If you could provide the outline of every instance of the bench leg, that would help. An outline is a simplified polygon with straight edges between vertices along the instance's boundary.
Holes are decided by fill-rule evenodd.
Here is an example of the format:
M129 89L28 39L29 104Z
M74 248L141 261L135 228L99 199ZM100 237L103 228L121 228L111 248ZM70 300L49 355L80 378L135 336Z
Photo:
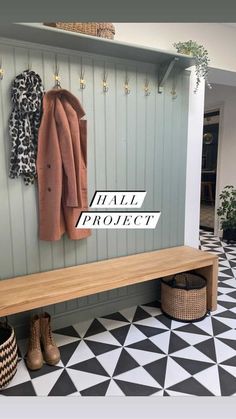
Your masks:
M218 278L218 261L217 259L213 261L213 264L207 267L200 268L196 270L195 271L201 275L203 275L207 280L207 309L211 311L215 311L217 308L217 298Z

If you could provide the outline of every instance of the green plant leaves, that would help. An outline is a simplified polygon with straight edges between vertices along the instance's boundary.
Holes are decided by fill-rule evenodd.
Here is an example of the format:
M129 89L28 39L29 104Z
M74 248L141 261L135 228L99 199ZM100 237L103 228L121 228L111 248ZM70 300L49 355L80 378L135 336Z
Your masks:
M226 185L222 191L219 196L220 200L220 206L217 210L217 214L220 218L222 228L225 229L236 228L236 188L232 185Z

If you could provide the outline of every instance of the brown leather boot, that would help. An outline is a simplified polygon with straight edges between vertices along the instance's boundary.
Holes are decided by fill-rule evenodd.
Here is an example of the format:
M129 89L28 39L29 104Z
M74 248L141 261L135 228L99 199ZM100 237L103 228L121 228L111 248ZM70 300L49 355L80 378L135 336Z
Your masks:
M49 314L47 313L43 313L40 318L41 330L41 340L43 347L43 356L46 363L50 365L54 365L58 363L60 360L60 354L59 350L56 345L53 338L51 328L51 318Z
M32 370L36 370L41 368L43 364L43 358L40 343L40 333L41 335L40 326L40 319L38 315L36 315L31 318L30 332L26 362L28 368Z

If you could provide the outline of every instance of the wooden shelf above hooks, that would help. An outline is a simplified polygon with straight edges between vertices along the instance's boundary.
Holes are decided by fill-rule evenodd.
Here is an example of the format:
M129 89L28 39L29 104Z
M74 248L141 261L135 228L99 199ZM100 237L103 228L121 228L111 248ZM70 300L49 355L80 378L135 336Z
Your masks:
M193 58L185 55L169 52L140 45L123 42L76 33L45 26L41 23L9 23L0 25L0 37L21 41L34 43L42 45L64 48L75 51L86 52L86 53L119 58L154 64L162 66L176 58L175 66L177 66L182 70L189 68L194 64Z

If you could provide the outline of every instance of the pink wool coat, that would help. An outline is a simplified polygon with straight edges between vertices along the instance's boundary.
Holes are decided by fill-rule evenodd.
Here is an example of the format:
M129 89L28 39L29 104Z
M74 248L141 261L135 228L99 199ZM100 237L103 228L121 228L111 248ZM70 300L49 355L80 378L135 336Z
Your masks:
M66 232L69 238L74 240L86 238L91 234L90 230L80 229L75 228L76 223L82 210L87 210L88 205L87 196L87 154L86 150L87 134L87 121L82 119L85 114L83 109L78 99L68 91L63 89L54 89L46 93L43 100L43 114L39 131L38 140L37 170L38 178L39 208L39 239L53 241L60 239L62 235Z

